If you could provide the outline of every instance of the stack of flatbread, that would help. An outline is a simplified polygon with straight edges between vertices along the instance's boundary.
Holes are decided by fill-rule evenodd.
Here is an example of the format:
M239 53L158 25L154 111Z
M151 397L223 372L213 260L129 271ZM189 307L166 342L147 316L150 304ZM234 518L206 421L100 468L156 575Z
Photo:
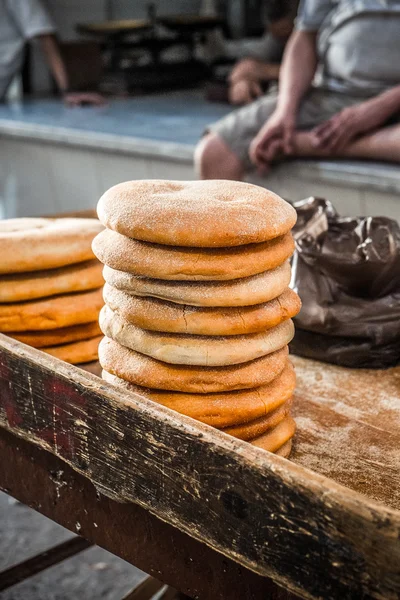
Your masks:
M100 263L95 259L91 247L92 240L103 228L96 219L67 219L21 218L0 221L0 331L22 342L42 350L67 362L74 364L97 360L99 342L102 336L98 323L98 314L103 303L101 289L103 282Z
M300 310L300 299L289 287L291 271L288 260L295 248L290 231L296 220L295 210L278 196L262 188L250 184L225 181L182 182L164 181L135 181L121 184L110 189L98 202L98 217L106 228L93 241L94 253L104 265L104 299L106 304L100 314L100 326L106 337L100 344L99 357L106 381L125 386L155 401L265 449L288 456L295 427L290 411L296 376L288 357L288 344L295 332L291 318Z

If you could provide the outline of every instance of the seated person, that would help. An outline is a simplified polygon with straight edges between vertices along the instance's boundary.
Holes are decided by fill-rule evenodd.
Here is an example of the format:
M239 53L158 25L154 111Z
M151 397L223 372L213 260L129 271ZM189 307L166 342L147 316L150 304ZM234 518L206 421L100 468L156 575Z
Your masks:
M265 6L265 16L267 23L267 32L260 41L252 44L253 48L247 44L247 56L238 62L233 69L228 78L229 87L228 96L230 103L238 105L247 104L263 95L263 85L269 82L278 80L281 61L286 44L292 32L298 4L297 0L270 0Z
M25 42L35 38L39 40L47 62L58 87L66 103L71 106L83 104L104 104L104 99L99 94L91 93L73 93L69 88L68 77L55 35L55 28L52 21L40 0L0 0L0 102L4 100L8 89L14 77L21 71L23 65Z
M248 169L255 167L262 173L267 173L274 161L286 156L339 157L382 160L400 162L400 61L396 60L400 53L400 3L390 0L302 0L295 29L287 45L279 79L279 92L267 95L233 113L211 126L197 147L195 158L200 177L208 179L220 178L241 180Z

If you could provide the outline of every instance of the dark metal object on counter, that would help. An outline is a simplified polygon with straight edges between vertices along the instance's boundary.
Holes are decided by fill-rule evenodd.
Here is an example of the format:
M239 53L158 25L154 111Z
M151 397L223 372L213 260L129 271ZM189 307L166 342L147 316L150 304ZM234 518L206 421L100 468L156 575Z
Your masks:
M127 91L145 91L165 89L171 87L185 87L195 84L209 76L209 70L206 64L195 57L196 44L204 33L216 28L224 27L224 21L217 17L193 15L158 16L153 5L148 5L148 19L112 21L77 25L77 29L80 33L96 36L101 42L108 65L107 70L108 75L119 76ZM170 61L164 59L164 52L176 46L182 47L187 57ZM141 59L146 58L145 63L140 65Z

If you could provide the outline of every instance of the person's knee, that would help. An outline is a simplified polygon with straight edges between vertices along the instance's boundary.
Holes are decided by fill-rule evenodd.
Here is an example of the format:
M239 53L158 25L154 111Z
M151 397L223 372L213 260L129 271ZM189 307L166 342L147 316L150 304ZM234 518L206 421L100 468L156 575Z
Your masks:
M195 150L195 163L197 174L202 178L206 178L210 177L212 171L214 171L215 161L216 157L221 154L221 150L223 153L223 148L221 149L221 140L215 133L208 133L200 140Z
M220 178L232 179L241 177L242 171L242 164L236 155L232 152L221 138L216 133L209 133L201 139L196 148L195 153L195 165L198 176L203 179Z

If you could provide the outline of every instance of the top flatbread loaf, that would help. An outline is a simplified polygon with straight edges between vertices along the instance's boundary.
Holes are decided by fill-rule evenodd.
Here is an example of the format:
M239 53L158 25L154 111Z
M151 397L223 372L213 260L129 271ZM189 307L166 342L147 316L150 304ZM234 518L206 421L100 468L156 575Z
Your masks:
M107 227L134 239L166 245L197 247L228 247L266 241L285 234L292 228L296 221L296 213L293 207L275 194L263 188L246 183L221 180L187 182L155 180L141 180L122 183L113 187L106 192L99 201L97 209L100 221Z
M54 219L48 218L20 218L0 221L0 274L20 273L55 268L82 262L95 258L91 248L91 243L93 239L103 228L97 219L69 218Z

